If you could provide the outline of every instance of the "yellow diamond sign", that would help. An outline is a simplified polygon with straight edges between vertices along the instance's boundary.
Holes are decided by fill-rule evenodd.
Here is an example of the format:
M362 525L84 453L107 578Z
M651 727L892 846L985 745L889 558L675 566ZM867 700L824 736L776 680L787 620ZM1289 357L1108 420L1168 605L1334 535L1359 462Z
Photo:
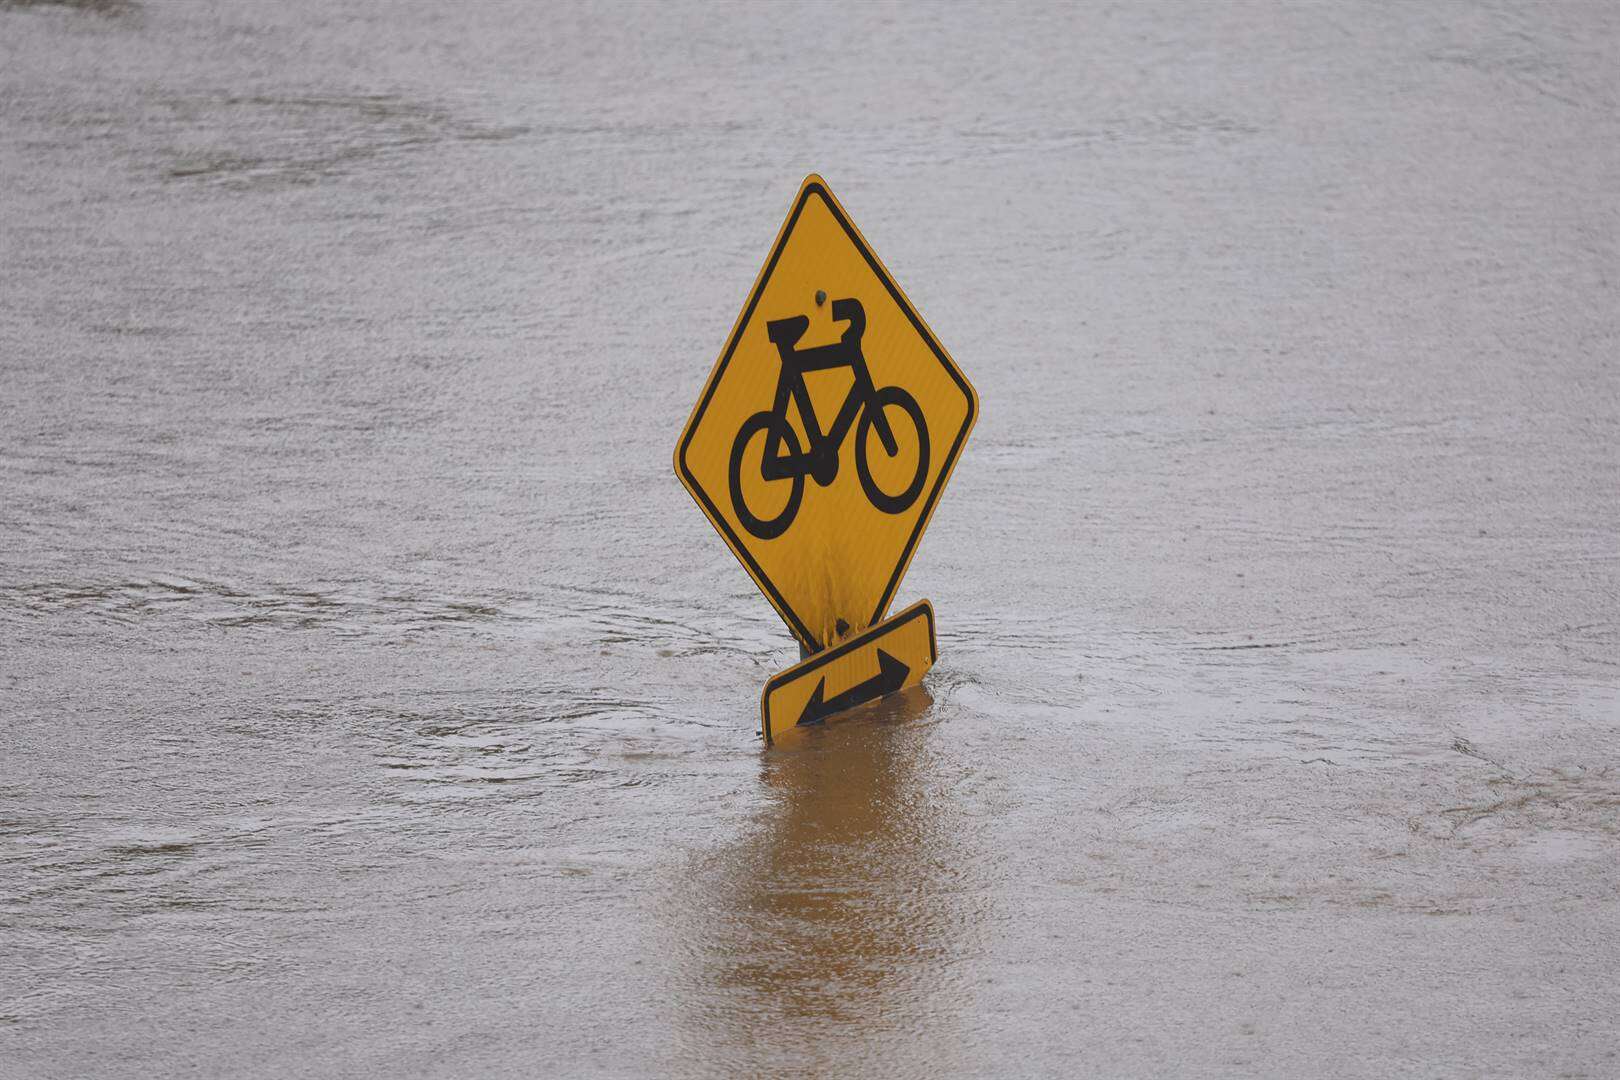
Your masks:
M675 468L683 483L801 643L813 652L883 619L977 415L977 395L818 175L806 178L675 450Z

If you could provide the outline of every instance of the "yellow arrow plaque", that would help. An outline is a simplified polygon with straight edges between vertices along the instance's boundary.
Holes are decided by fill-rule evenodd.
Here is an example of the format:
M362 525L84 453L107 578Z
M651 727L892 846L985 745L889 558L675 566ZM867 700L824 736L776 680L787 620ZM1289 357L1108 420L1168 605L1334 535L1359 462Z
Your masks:
M789 729L820 723L831 715L919 683L937 657L934 616L930 602L922 600L881 623L770 678L761 697L761 732L768 745Z
M819 177L807 177L675 449L675 468L686 488L804 647L813 652L881 619L895 593L978 413L977 395Z

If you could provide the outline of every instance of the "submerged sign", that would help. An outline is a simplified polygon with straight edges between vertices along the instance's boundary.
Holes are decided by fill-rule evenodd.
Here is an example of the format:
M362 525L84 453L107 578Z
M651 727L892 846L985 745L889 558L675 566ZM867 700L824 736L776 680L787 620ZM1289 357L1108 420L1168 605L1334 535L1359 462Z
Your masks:
M883 622L770 678L761 697L761 733L768 745L790 730L822 723L829 716L917 684L937 658L933 607L925 599Z
M684 485L804 647L811 652L880 620L896 591L977 415L977 395L819 177L807 177L675 449L675 468Z
M925 600L882 622L978 414L978 396L819 176L806 178L677 444L673 464L685 487L801 644L807 659L770 680L762 698L762 732L768 744L776 734L917 683L935 659L934 615Z

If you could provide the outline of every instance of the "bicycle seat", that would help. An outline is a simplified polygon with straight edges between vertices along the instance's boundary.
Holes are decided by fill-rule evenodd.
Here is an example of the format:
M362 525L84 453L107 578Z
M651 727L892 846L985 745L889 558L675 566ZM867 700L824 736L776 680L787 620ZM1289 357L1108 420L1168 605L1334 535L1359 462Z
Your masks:
M809 317L800 315L767 322L767 331L769 339L780 348L792 349L809 328Z

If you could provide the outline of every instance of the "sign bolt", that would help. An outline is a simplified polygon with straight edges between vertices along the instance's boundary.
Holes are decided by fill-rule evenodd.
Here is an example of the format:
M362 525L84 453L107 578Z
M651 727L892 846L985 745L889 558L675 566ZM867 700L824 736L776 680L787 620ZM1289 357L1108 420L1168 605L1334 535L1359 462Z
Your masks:
M815 302L817 306L821 306L826 303L827 293L823 290L817 290L815 297Z

